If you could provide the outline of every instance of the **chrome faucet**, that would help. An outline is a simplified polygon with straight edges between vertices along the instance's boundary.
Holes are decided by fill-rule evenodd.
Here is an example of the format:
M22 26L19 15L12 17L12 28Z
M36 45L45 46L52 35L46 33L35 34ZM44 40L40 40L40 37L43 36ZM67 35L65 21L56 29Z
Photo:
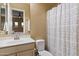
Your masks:
M15 35L14 38L14 40L18 40L19 39L19 35Z

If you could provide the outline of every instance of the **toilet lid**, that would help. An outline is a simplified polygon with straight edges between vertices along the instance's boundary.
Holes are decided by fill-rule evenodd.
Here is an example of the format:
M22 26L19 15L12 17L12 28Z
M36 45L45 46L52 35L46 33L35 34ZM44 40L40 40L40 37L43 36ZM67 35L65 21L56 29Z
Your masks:
M53 56L50 52L43 50L45 51L40 51L39 54L41 56Z

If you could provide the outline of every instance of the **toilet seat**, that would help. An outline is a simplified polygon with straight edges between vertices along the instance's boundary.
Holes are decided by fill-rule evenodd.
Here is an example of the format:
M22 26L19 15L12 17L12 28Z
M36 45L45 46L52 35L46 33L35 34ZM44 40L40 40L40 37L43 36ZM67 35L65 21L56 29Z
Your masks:
M43 51L39 51L39 56L53 56L51 53L45 50Z

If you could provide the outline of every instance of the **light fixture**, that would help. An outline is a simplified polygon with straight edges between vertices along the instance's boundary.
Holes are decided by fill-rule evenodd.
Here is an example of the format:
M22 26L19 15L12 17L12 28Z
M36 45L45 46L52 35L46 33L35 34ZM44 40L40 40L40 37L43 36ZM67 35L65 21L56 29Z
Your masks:
M21 25L24 26L24 23L22 21Z
M15 22L15 26L18 26L18 22Z

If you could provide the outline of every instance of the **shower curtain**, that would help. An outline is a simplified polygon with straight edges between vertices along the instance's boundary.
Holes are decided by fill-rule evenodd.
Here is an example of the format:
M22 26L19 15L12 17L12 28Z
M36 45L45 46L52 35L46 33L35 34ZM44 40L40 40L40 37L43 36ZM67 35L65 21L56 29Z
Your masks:
M77 29L78 25L78 21L77 23L78 19L78 12L79 14L78 10L79 8L77 3L73 4L75 3L61 3L63 4L59 4L58 6L51 9L47 11L47 22L48 36L48 47L49 53L50 51L53 55L58 56L76 56L78 51L78 41L77 43L78 37L77 39L78 33L77 34L78 27Z

